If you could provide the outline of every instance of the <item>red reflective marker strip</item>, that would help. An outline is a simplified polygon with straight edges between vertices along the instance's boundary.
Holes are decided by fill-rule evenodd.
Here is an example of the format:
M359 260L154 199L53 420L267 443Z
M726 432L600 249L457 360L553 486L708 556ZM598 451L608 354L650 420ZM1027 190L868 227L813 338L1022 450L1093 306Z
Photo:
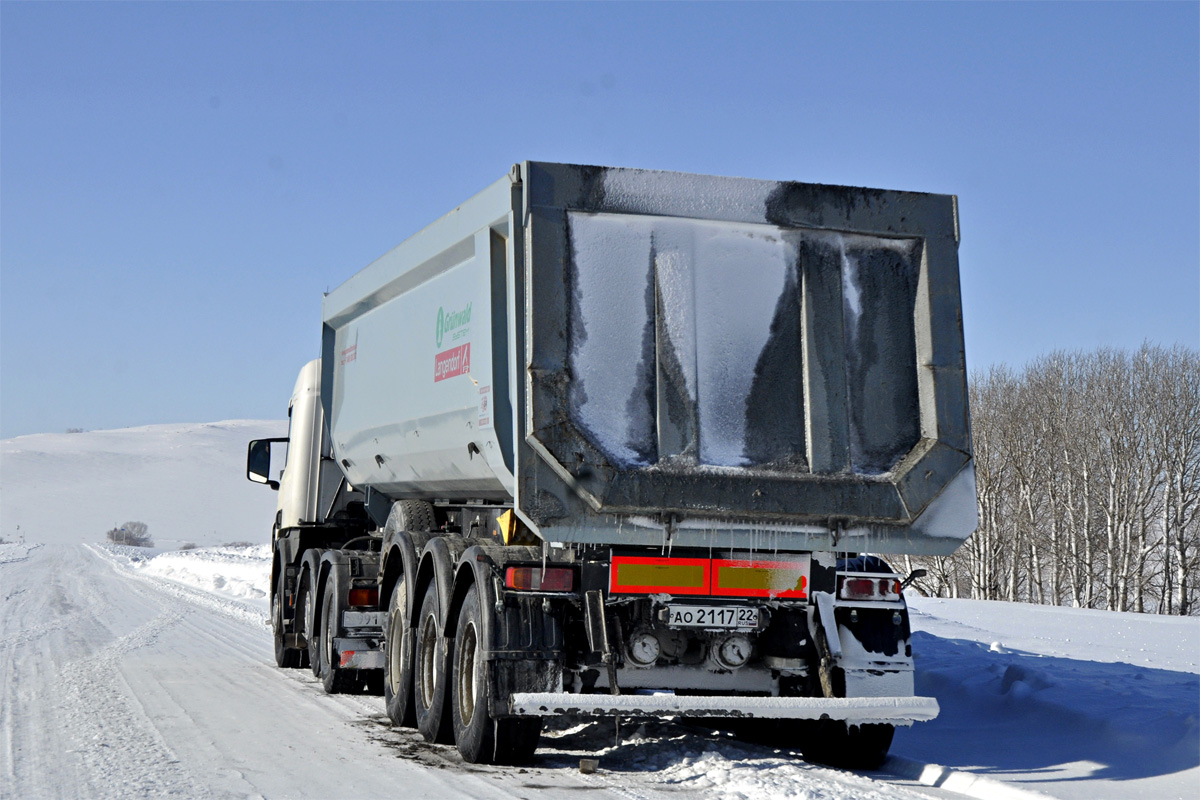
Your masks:
M675 595L708 595L710 583L710 560L687 558L653 558L618 556L612 558L610 570L610 593L644 593L648 594L663 593Z
M715 558L712 563L712 596L760 597L774 597L800 599L807 599L807 563L802 561L723 560Z

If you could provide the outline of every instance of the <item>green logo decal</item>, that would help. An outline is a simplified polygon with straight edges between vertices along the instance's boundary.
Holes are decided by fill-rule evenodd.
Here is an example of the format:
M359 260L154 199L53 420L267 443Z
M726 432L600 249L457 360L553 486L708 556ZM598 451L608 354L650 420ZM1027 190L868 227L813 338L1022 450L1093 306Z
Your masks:
M436 345L440 348L443 343L444 335L470 323L472 303L468 303L466 307L460 311L448 313L444 311L444 307L439 307L436 322Z

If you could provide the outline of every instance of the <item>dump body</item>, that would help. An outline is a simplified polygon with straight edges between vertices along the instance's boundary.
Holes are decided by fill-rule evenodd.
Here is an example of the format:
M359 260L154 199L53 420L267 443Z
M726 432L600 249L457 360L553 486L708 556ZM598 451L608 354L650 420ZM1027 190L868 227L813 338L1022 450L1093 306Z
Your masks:
M510 502L529 529L551 543L946 554L975 530L976 515L960 311L956 200L950 196L528 162L361 271L325 298L322 397L334 455L351 485L390 500L421 498Z

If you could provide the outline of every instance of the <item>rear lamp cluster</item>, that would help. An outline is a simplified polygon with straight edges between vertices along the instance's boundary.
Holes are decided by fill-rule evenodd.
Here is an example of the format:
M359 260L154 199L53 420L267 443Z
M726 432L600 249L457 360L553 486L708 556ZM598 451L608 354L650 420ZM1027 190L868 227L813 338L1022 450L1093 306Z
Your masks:
M511 589L527 591L556 592L571 592L574 587L574 572L571 568L530 566L522 567L515 567L511 566L506 568L505 575L505 585Z
M838 597L844 600L859 601L898 601L901 596L900 581L892 577L866 577L854 575L844 575L838 577Z
M348 598L348 604L353 607L364 606L376 606L378 599L378 588L354 588L349 591Z

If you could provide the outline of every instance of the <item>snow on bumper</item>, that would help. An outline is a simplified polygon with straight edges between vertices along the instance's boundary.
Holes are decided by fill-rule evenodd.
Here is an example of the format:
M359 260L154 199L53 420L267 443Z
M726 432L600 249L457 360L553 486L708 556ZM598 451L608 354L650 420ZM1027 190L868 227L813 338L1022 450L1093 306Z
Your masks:
M538 716L568 714L596 716L675 716L792 719L836 719L853 724L884 723L905 726L934 719L940 710L936 699L928 697L815 698L799 697L683 696L667 694L639 695L619 695L552 693L517 693L512 695L510 706L512 714Z

